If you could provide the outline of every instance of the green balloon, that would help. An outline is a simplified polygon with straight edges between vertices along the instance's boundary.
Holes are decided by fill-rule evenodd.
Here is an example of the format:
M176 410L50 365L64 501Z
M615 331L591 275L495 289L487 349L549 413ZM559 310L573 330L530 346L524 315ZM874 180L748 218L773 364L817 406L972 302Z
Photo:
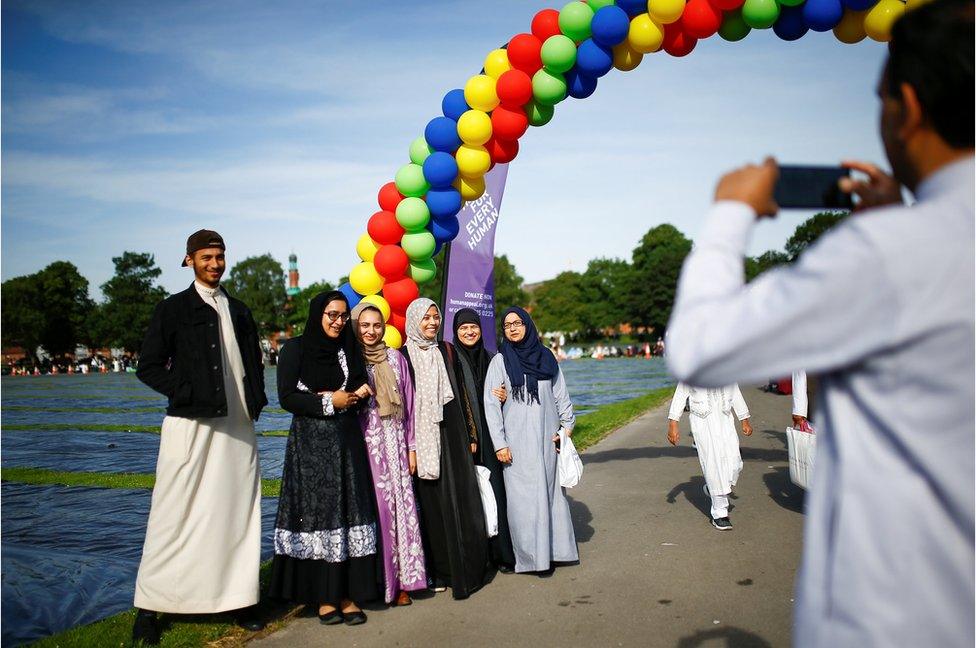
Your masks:
M554 106L542 105L531 99L525 106L525 110L529 120L529 123L533 126L542 126L548 123L552 118L554 114Z
M429 188L429 185L424 176L422 166L413 163L402 166L397 172L395 176L395 184L398 190L402 195L410 197L419 197L425 195Z
M746 0L741 9L743 19L748 26L757 29L768 29L775 23L779 15L780 9L777 0Z
M418 284L425 284L433 280L436 276L436 267L435 262L430 258L415 261L411 260L407 270L407 275Z
M567 85L565 79L562 74L551 72L544 68L538 71L533 75L532 82L533 95L535 102L547 106L552 106L561 101L566 97L567 91Z
M430 219L430 213L428 207L423 199L416 197L406 197L397 205L395 214L398 222L405 230L412 232L423 230L427 225Z
M594 9L587 4L574 0L563 7L559 14L559 26L562 33L574 41L579 42L583 41L591 36L591 24L594 14Z
M743 20L741 8L725 13L722 24L719 30L719 34L724 40L732 42L739 41L746 37L751 30L748 24Z
M408 232L403 235L401 241L401 247L407 255L412 261L418 261L429 260L436 247L436 240L431 232L424 229L417 232Z
M432 149L431 149L423 136L420 136L411 143L409 150L409 155L410 159L413 164L422 165L428 156L432 153Z
M575 43L568 37L564 35L555 35L548 38L543 44L541 50L541 58L543 63L548 70L557 73L563 73L572 68L576 61L577 49Z
M610 6L615 4L615 0L588 0L587 4L589 5L591 9L595 12L602 8L606 6Z

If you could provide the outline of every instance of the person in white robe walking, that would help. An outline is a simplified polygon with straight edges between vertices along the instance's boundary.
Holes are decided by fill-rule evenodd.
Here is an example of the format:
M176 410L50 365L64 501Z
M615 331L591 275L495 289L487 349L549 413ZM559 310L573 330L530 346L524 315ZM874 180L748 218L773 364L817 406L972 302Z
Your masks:
M156 309L145 338L137 375L145 384L168 397L167 415L162 423L156 477L143 552L136 580L134 602L138 610L133 629L133 643L157 644L161 637L156 612L189 614L236 611L236 622L249 631L264 627L252 608L259 600L259 569L261 542L261 486L254 423L265 403L263 368L255 323L246 305L228 295L219 283L226 266L223 239L215 232L202 229L189 237L184 265L192 267L196 279L188 289L164 300Z
M678 382L669 411L669 426L667 436L673 446L680 442L678 423L687 402L690 412L690 422L700 463L705 481L704 492L711 500L711 511L712 525L719 530L731 530L732 526L728 515L729 497L737 481L743 466L733 414L741 421L743 435L750 436L753 431L749 420L750 414L737 384L717 389L698 388Z

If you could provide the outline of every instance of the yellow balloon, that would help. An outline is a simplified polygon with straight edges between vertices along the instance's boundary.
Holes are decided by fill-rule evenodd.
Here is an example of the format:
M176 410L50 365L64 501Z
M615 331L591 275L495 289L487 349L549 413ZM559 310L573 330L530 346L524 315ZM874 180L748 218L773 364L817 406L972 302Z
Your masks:
M362 295L371 295L380 291L384 284L385 280L376 270L372 262L362 262L353 267L349 276L349 282L354 291Z
M635 69L641 62L643 54L634 50L629 44L627 39L613 48L613 55L614 67L622 71L629 71Z
M398 350L402 345L403 341L400 333L396 328L391 325L386 325L385 332L383 336L383 340L387 346Z
M365 297L361 300L361 303L369 303L375 305L380 311L385 322L389 320L391 308L385 298L376 294L372 294Z
M860 11L853 11L847 8L840 22L834 27L833 32L836 38L840 41L847 44L853 44L861 41L866 37L866 33L864 29L864 21L868 10Z
M459 136L466 144L475 145L483 145L490 139L492 132L492 124L491 119L487 113L479 110L468 110L461 115L457 123L457 132Z
M899 0L880 0L877 4L867 12L864 21L864 29L868 37L879 42L886 42L890 40L892 27L895 21L905 13L905 5Z
M496 93L496 80L490 76L484 75L476 75L469 78L464 87L464 96L467 103L471 108L485 112L489 112L499 105L499 100Z
M462 144L458 149L455 154L459 175L471 178L483 176L488 170L491 164L491 159L490 155L485 147L467 144Z
M371 262L380 246L372 240L368 234L363 234L358 240L356 246L356 251L361 260L365 262Z
M685 0L648 0L648 14L660 25L675 23L681 16L685 7Z
M497 80L503 73L511 69L511 65L507 55L507 50L503 49L495 49L488 54L486 58L483 66L487 75Z
M626 42L634 52L645 54L658 51L663 43L664 33L663 27L652 19L647 13L636 16L631 22Z
M467 177L459 175L452 185L458 190L465 201L475 200L483 195L485 190L485 182L483 176L477 177Z

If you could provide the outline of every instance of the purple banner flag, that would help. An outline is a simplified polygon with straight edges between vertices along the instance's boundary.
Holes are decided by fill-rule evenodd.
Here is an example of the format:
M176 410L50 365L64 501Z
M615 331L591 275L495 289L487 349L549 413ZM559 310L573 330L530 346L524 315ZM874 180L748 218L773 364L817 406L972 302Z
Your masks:
M460 232L448 248L446 269L444 297L444 320L443 335L445 340L453 342L453 323L456 312L463 308L473 308L482 318L482 333L485 347L493 351L497 348L495 330L493 269L494 263L494 237L507 175L508 164L497 164L485 177L486 191L479 199L466 203L458 215Z

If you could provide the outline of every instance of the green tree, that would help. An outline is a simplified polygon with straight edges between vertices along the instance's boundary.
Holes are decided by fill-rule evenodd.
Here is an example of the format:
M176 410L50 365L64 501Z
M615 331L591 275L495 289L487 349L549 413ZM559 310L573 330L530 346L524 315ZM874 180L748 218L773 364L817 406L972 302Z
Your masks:
M798 226L791 237L786 241L785 250L791 262L797 260L804 250L811 245L830 229L848 216L848 212L819 212Z
M287 300L286 287L286 276L282 265L269 254L242 259L230 271L224 285L229 293L246 304L250 309L257 324L259 334L264 337L268 337L283 328L285 324L284 308Z
M523 288L524 279L518 273L515 267L509 260L506 255L494 256L493 270L494 290L494 302L495 312L499 313L512 305L527 306L528 296Z
M569 332L584 331L587 327L587 318L586 289L583 275L570 271L564 271L552 279L546 281L533 290L533 319L541 333L558 331Z
M653 228L645 234L633 252L632 270L626 292L630 321L634 326L651 328L662 335L670 316L676 292L677 283L682 265L692 246L691 241L672 225L664 224Z
M3 282L0 288L0 302L2 302L2 338L4 346L20 346L32 360L37 361L36 350L41 344L41 334L44 323L44 314L41 309L41 304L38 298L37 273L33 275L16 277Z
M90 337L94 343L101 342L113 347L119 347L131 352L139 350L156 305L167 296L166 290L155 283L162 271L156 266L153 254L125 251L121 256L112 258L116 274L101 286L106 301L95 312L95 324L89 325Z
M307 286L289 300L286 310L287 314L286 321L292 328L292 336L302 335L308 316L310 300L320 293L333 290L335 287L331 284L325 281L318 281Z
M619 259L598 258L590 261L582 277L584 308L584 328L589 333L596 333L600 330L617 326L627 320L626 314L630 306L627 291L628 286L631 282L631 267L629 263Z
M745 273L747 281L751 281L762 273L774 267L789 263L790 260L788 255L780 251L774 250L769 250L756 257L748 257L745 261Z

